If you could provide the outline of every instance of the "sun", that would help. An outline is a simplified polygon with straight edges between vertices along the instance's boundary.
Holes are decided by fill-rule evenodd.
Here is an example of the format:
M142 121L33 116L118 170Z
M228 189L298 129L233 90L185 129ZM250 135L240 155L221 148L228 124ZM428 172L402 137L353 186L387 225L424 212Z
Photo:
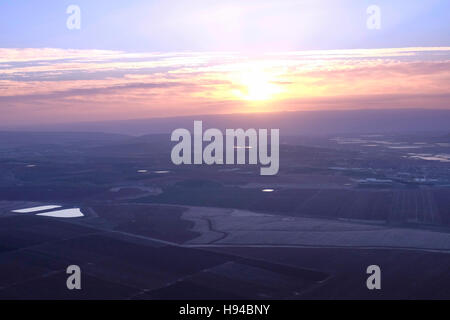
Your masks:
M234 94L241 99L249 101L266 101L271 99L277 94L281 92L281 88L277 84L273 82L273 76L269 73L264 71L258 70L254 70L241 73L236 77L236 84L238 85L239 89L232 90Z

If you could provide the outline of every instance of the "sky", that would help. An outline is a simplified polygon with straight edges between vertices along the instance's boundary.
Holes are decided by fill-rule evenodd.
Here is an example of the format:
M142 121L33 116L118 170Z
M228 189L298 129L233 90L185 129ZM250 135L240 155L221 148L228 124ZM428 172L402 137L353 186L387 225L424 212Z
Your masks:
M43 123L144 118L199 114L321 109L380 108L450 108L450 2L434 0L375 0L371 1L359 0L259 0L235 1L177 0L153 1L133 0L59 1L3 0L0 5L0 120L1 126ZM80 15L75 17L74 11L66 12L71 4L80 9ZM79 22L80 28L68 28L67 20Z

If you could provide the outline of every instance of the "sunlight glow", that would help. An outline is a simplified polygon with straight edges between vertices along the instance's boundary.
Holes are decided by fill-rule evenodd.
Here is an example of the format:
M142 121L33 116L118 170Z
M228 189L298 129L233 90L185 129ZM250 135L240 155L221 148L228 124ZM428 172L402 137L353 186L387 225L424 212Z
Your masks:
M252 70L247 72L241 73L237 78L236 83L241 88L233 90L233 94L239 98L244 100L253 101L264 101L272 99L276 95L282 92L281 87L273 82L275 80L273 75L268 72L263 71L259 70Z

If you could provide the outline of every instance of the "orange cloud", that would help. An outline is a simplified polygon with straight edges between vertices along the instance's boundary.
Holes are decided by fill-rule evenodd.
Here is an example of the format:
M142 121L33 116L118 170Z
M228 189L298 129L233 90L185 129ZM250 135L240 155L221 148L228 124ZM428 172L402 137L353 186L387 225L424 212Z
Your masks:
M315 51L268 53L253 56L230 52L150 53L132 53L98 50L33 49L0 49L0 106L3 115L2 120L11 124L32 122L38 120L44 122L60 122L80 120L97 120L197 114L273 111L323 108L408 107L449 108L450 84L450 48L446 47L434 48L401 48Z

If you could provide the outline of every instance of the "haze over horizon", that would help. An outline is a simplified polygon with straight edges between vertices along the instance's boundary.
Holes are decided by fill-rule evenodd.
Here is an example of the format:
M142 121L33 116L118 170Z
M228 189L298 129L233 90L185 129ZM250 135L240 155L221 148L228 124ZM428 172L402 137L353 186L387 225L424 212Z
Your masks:
M51 133L103 133L139 136L153 134L168 134L178 128L186 128L192 131L193 121L202 121L206 128L218 128L222 130L233 127L246 129L253 128L271 128L275 126L279 129L282 136L310 135L315 136L342 134L407 134L416 133L440 135L444 136L449 133L450 123L450 110L446 109L358 109L350 110L316 110L258 113L210 114L168 117L142 118L114 120L75 122L15 126L0 126L0 133L8 131L34 133L42 132Z

